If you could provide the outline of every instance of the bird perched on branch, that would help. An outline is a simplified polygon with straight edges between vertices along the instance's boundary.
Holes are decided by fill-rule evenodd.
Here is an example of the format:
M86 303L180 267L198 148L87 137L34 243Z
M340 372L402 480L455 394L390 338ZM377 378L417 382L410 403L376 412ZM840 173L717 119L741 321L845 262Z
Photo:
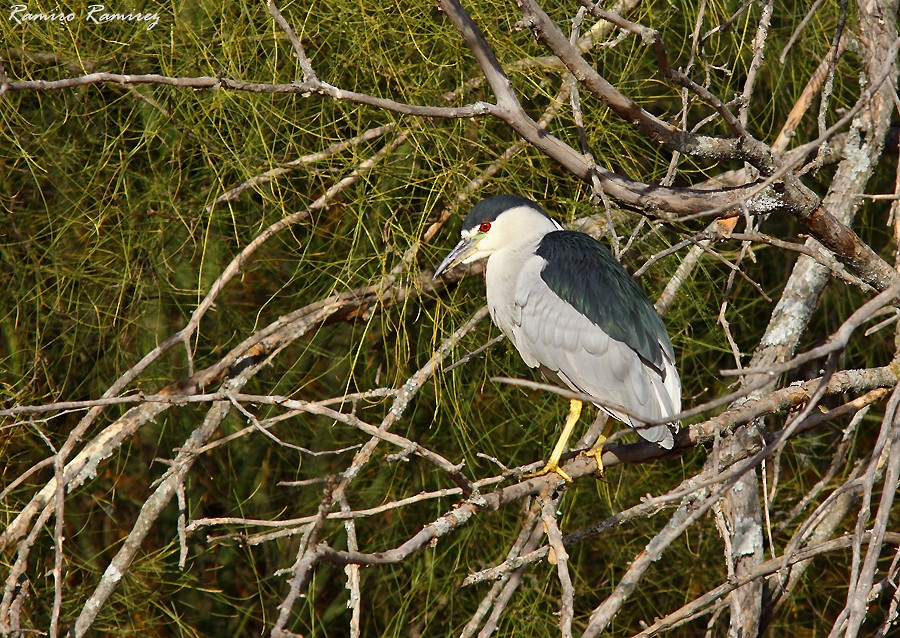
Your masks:
M485 281L487 301L493 321L511 341L529 367L538 369L552 382L594 398L593 403L613 417L635 428L643 438L670 450L674 445L672 429L664 423L681 410L681 388L672 346L664 324L647 297L604 245L585 233L566 230L537 204L518 195L497 195L479 202L464 219L459 243L438 266L434 278L457 265L486 259ZM560 437L540 475L555 472L570 480L558 465L582 409L582 402L574 398ZM603 437L590 453L599 462Z

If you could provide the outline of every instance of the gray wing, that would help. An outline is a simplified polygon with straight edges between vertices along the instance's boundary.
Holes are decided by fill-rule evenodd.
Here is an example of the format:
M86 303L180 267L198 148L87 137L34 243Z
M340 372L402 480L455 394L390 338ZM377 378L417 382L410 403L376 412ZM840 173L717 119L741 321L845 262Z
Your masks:
M642 427L645 420L662 420L679 412L681 403L680 381L668 345L659 344L663 360L663 374L644 364L636 352L625 343L612 338L599 327L564 301L550 289L539 275L544 260L538 257L529 260L517 279L511 339L525 362L531 367L544 368L573 390L597 397L599 406L616 418L636 428L642 437L670 450L674 443L671 431L666 425ZM634 417L614 408L622 407Z

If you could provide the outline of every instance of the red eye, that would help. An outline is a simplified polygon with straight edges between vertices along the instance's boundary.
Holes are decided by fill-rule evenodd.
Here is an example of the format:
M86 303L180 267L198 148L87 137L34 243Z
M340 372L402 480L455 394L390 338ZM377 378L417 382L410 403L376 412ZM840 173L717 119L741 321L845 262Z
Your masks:
M483 233L487 233L491 228L491 223L489 222L482 222L479 226L479 231Z

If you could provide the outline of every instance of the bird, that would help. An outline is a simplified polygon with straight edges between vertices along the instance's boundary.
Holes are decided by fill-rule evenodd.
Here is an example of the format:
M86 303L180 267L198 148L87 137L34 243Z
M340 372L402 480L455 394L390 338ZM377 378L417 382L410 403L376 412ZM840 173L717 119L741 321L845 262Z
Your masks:
M492 320L513 345L529 368L539 370L551 383L592 398L592 403L614 418L636 429L642 438L672 450L679 423L666 424L681 411L681 386L673 347L663 321L646 295L604 244L585 233L566 229L535 202L517 194L487 196L473 207L462 224L461 239L435 270L434 279L456 266L486 260L484 276L487 302ZM568 482L572 480L558 465L582 410L583 401L571 398L568 418L545 466L532 477L555 472ZM603 438L587 453L593 456L602 472L601 456Z

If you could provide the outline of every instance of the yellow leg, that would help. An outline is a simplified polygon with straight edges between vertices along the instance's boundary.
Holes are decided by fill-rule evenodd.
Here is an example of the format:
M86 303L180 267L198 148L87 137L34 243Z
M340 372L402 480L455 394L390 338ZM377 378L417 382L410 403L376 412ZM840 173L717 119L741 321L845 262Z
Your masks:
M605 437L603 433L608 422L603 426L593 447L584 453L587 456L593 457L597 465L596 475L602 475L604 470L602 461L603 445L605 442L607 437Z
M570 402L570 410L561 434L551 454L550 458L544 467L540 470L528 476L529 477L542 476L552 472L559 474L566 482L572 482L571 477L558 467L559 462L574 428L579 418L583 404L580 400L572 399Z

